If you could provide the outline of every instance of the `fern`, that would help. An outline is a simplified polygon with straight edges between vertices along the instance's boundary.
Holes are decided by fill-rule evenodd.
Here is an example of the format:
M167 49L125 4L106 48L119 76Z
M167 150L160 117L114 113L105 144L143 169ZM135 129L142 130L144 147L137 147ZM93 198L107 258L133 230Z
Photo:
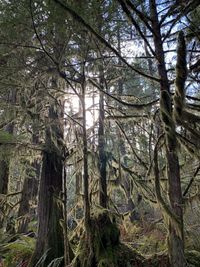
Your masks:
M46 259L49 251L51 249L47 249L45 252L36 264L35 267L45 267L43 266Z
M1 130L0 133L0 142L1 144L5 144L10 143L14 141L14 139L13 135L8 133L8 132Z
M28 261L32 254L35 246L35 239L31 238L30 237L21 235L22 236L12 235L7 235L3 240L0 236L0 255L4 256L3 266L8 267L14 267L21 262L25 262ZM16 240L14 241L11 240Z
M64 257L59 257L61 258L57 258L52 261L51 262L47 267L59 267L62 262Z

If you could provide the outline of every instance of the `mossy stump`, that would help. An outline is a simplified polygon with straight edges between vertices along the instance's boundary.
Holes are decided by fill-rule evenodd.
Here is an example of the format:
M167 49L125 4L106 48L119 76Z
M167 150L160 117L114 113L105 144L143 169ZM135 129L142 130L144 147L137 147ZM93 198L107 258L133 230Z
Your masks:
M131 248L125 245L120 243L120 232L117 226L116 220L116 216L108 210L99 208L95 208L95 212L91 214L90 228L89 233L85 233L81 240L77 250L76 256L73 262L73 267L124 267L128 266L137 267L142 267L143 258Z

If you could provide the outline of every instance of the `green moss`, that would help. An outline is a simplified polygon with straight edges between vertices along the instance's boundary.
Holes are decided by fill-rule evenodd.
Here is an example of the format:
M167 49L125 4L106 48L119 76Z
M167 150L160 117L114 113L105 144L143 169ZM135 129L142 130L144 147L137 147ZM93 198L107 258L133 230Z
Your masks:
M92 213L91 222L91 230L93 234L92 236L94 249L95 261L103 266L107 263L111 265L111 263L116 265L116 259L114 254L115 248L119 243L119 239L120 233L118 228L116 222L115 216L111 213L108 210L104 209L97 208L93 214Z
M200 252L198 251L193 250L189 251L186 251L185 255L186 253L186 257L188 263L189 263L191 267L199 267L200 265Z
M95 207L95 211L91 215L91 225L90 229L89 238L85 236L81 240L76 254L76 258L73 263L73 267L117 267L142 266L142 257L137 253L129 247L125 245L120 243L120 232L117 225L116 220L116 215L107 210Z
M126 244L120 243L116 250L117 265L119 267L128 267L130 266L144 267L144 262L145 260L143 256L142 256L135 250L130 246Z

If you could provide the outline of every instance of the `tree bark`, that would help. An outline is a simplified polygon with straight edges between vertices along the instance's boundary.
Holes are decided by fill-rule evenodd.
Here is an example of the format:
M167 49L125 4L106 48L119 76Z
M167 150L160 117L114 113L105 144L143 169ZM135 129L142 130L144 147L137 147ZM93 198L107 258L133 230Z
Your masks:
M18 218L20 218L20 221L18 229L18 233L27 233L28 231L28 225L31 219L30 216L30 201L32 200L36 200L37 193L38 189L39 178L40 174L40 168L41 166L37 159L32 164L33 169L34 167L35 172L33 177L26 177L24 181L22 192L21 200L19 209L18 214Z
M0 194L7 194L8 190L8 186L9 168L9 161L4 159L1 159L0 162ZM12 90L12 91L8 93L7 103L11 105L14 105L16 101L16 90ZM7 133L12 134L13 134L14 130L14 124L15 123L11 122L7 124L4 129ZM5 113L7 112L5 111L4 111Z
M46 266L55 258L60 257L64 255L64 250L63 233L60 221L63 217L62 206L57 203L58 199L61 199L62 186L63 164L62 145L59 140L63 140L63 130L60 121L61 117L57 107L51 106L49 109L49 117L51 125L47 127L46 132L46 149L43 153L41 176L39 190L38 215L38 236L36 244L36 248L31 260L29 267L34 267L40 258L47 252L47 256L44 265Z
M107 160L105 148L106 143L105 140L105 131L104 127L105 121L105 116L104 97L104 93L100 91L99 94L99 114L98 141L98 153L99 159L98 163L99 173L99 203L103 208L107 208L108 201L107 192L107 176L106 172ZM101 47L97 47L98 51L97 52L98 57L102 59L99 63L98 67L99 77L99 85L102 90L104 89L104 68L103 66L104 62L103 61ZM103 24L102 5L98 3L97 9L97 13L96 15L98 19L97 26L99 32L103 35L104 35L103 28L102 29Z
M3 194L7 194L8 190L8 184L9 168L9 163L5 160L1 160L0 163L0 193Z
M104 120L105 116L104 105L104 96L102 92L100 92L99 105L99 123L98 136L98 140L99 160L99 171L100 177L99 182L100 186L99 201L100 205L104 208L107 208L107 184L106 165L106 161L105 142L105 136L104 125L105 121ZM100 85L102 85L102 78L100 78Z
M3 157L0 161L0 194L6 195L8 192L9 174L9 159L3 159ZM13 90L12 91L8 93L8 104L14 104L16 101L16 92L17 91ZM11 122L6 125L4 130L8 133L11 134L13 134L14 130L14 124L15 123ZM2 228L4 223L4 218L1 218L0 216L0 228ZM3 147L0 148L3 149ZM0 208L1 210L1 206Z
M18 211L18 218L20 218L20 221L18 229L18 233L27 233L28 229L28 225L31 219L30 216L30 201L32 200L36 200L37 195L38 191L39 182L41 165L39 161L39 159L35 159L31 166L34 170L34 175L31 174L31 177L27 172L28 177L25 177L24 183L23 186L22 193L19 210ZM33 126L32 143L34 144L38 144L39 142L39 135L38 130L35 129L35 124L33 121Z
M154 31L153 37L158 71L160 79L160 110L164 128L165 131L166 145L167 175L168 177L169 195L170 205L174 214L178 219L179 223L174 223L173 218L169 218L169 234L168 245L170 262L172 267L182 267L186 266L186 261L184 255L184 248L183 225L183 211L182 206L183 202L181 188L180 172L179 167L179 162L177 152L177 144L175 130L175 124L173 120L172 111L172 101L170 91L170 87L165 64L164 52L163 48L161 32L159 23L157 10L155 0L150 0L150 10L152 23L152 27Z
M83 180L84 198L84 215L86 232L88 235L90 228L90 211L89 192L89 183L88 164L88 151L87 138L86 119L86 115L85 96L85 81L83 81L82 84L82 95L81 99L83 118L83 161Z

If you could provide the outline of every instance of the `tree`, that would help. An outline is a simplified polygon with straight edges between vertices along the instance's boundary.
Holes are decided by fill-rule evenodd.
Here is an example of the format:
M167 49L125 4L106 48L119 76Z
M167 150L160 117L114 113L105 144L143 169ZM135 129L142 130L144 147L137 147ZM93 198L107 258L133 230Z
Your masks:
M180 17L190 12L192 6L186 6L183 13L182 7L176 9L176 5L167 6L168 10L160 20L158 15L156 2L153 0L148 2L150 16L147 15L147 10L144 15L131 1L118 1L121 6L123 11L129 19L138 32L140 36L147 46L151 53L156 59L159 78L144 73L131 66L132 69L144 77L149 78L160 83L160 102L161 116L165 133L166 147L166 154L168 174L169 191L170 205L173 213L170 213L169 236L169 249L170 259L172 266L185 266L186 264L184 256L183 221L183 217L182 204L183 204L181 188L180 173L178 157L176 150L177 144L176 138L175 123L173 118L172 105L172 99L170 89L170 85L167 73L165 57L164 54L163 43L171 34L171 32L175 24ZM108 42L78 14L67 5L62 4L60 1L55 1L90 32L103 44L105 45L121 59L123 63L124 63L130 67L130 64L126 62L126 60L120 56L119 52ZM172 23L170 28L163 38L161 34L161 28L168 14L175 14L175 23L171 22ZM142 31L139 25L132 14L133 11L147 28L150 33L153 37L154 49ZM174 216L176 219L176 225L174 225ZM194 1L194 6L196 6L196 2ZM184 76L183 78L183 84L184 82Z
M186 3L171 1L166 2L155 0L143 1L121 0L100 2L96 0L78 1L20 1L14 2L2 1L1 36L6 41L0 43L1 61L4 67L0 75L0 94L1 108L0 125L3 130L0 134L2 152L15 148L16 159L9 158L10 162L20 162L10 168L9 191L5 198L14 196L13 215L23 216L28 212L31 195L32 179L26 179L31 175L33 167L39 170L38 159L42 162L39 187L38 208L38 232L35 250L29 265L34 267L41 258L45 266L64 259L64 265L68 265L72 258L68 236L71 231L67 225L80 223L75 231L76 235L81 224L83 225L83 233L80 239L78 251L72 265L77 266L121 266L121 255L125 255L123 264L134 262L137 266L149 261L134 253L119 241L118 224L127 214L135 226L144 224L149 212L155 220L150 205L159 204L165 223L168 228L168 245L170 266L186 266L183 221L184 206L190 198L199 194L194 189L199 167L195 166L192 178L188 182L184 174L185 169L193 168L192 158L199 158L199 114L198 97L193 95L191 91L198 80L198 58L195 51L198 47L198 36L194 32L191 17L197 6L197 0ZM16 93L15 101L11 104L6 97L8 90ZM15 125L15 133L10 135L4 131L10 124ZM26 232L28 228L27 221L19 227L21 232ZM189 53L190 71L186 67L186 54ZM20 202L19 192L11 194L14 187L22 193ZM73 218L73 213L77 206L79 215ZM88 122L89 112L93 115L92 122ZM8 170L8 164L3 157L3 162ZM90 98L94 103L89 107ZM75 188L79 197L75 198ZM24 173L19 171L23 167Z
M38 229L38 236L35 251L30 262L29 266L34 266L46 252L45 264L49 264L54 259L63 256L64 252L67 253L64 247L64 238L63 234L66 230L66 224L61 224L61 220L66 221L65 216L67 215L63 211L63 205L58 203L63 201L62 192L66 185L63 185L65 170L64 162L66 155L66 148L64 142L64 117L63 94L57 96L57 91L63 88L59 88L59 72L46 77L46 84L47 88L51 88L54 92L50 94L48 112L48 120L45 129L45 145L42 158L42 167L39 191L38 212L38 218L39 222ZM44 48L41 38L38 33L38 28L36 28L36 21L38 17L34 18L34 12L33 5L31 5L31 14L33 26L35 33L44 53L46 54L46 58L51 60L53 64L53 68L58 66L56 62L62 59L65 47L65 42L64 37L67 35L63 29L64 25L64 21L62 18L61 25L57 19L58 17L52 20L52 13L51 4L47 7L49 7L50 12L45 19L45 27L41 26L40 30L44 30L46 33L43 38L45 39L52 38L53 46L52 48L54 53L52 57L46 49L49 49L48 41ZM44 2L41 7L46 11ZM67 264L67 255L65 255L65 261ZM62 16L62 12L56 14ZM67 239L66 234L65 239ZM68 242L65 245L67 246Z

